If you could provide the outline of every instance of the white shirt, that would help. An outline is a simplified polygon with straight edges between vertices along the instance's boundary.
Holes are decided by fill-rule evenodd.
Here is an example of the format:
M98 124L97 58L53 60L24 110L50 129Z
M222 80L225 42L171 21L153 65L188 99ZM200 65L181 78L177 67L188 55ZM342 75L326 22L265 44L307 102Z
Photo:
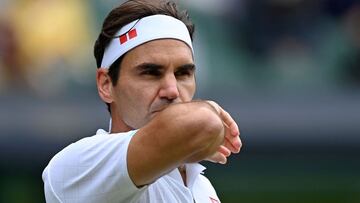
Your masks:
M153 183L139 189L134 185L129 176L127 169L127 151L130 140L137 131L131 131L124 133L109 134L105 131L100 129L95 136L82 139L70 145L54 156L45 169L42 175L44 183L45 196L48 203L85 203L123 203L195 203L215 203L220 202L213 187L207 178L201 174L205 168L198 163L190 164L186 164L187 184L187 188L184 184L180 172L176 169L158 179Z

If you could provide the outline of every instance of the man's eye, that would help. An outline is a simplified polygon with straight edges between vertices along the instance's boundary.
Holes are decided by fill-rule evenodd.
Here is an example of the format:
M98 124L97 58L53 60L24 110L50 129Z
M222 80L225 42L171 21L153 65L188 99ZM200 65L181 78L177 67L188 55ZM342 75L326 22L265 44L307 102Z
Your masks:
M181 71L177 71L175 74L175 76L190 76L191 74L191 72L187 70L183 70Z

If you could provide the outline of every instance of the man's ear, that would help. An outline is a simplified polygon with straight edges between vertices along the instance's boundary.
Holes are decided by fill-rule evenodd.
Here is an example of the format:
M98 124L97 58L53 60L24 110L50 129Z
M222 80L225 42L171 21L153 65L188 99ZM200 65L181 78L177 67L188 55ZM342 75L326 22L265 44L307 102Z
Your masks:
M96 78L98 93L102 100L106 103L112 103L113 101L113 88L111 79L109 75L108 74L108 69L102 68L98 68L96 72Z

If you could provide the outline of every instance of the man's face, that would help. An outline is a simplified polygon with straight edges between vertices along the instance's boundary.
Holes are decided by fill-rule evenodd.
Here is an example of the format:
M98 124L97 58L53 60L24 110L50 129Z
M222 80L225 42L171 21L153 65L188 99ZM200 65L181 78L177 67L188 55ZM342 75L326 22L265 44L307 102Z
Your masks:
M170 39L162 39L148 42L137 47L127 53L122 60L118 83L114 88L114 100L112 104L116 112L112 112L113 116L118 116L117 120L122 122L127 126L133 129L137 129L145 125L158 112L162 110L172 103L184 102L191 101L196 89L195 80L195 67L191 50L185 43L178 40Z

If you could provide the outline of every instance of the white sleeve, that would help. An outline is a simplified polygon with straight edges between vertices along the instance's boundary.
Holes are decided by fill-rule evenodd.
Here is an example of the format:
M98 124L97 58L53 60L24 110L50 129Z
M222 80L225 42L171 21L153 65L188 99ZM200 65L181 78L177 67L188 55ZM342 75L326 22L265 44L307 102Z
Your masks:
M44 171L42 176L43 178L46 201L50 203L55 202L97 202L117 202L131 202L140 197L146 186L140 189L135 186L129 176L127 168L127 149L132 136L137 131L131 131L127 133L123 133L107 135L102 134L83 139L70 145L56 155L50 162Z

